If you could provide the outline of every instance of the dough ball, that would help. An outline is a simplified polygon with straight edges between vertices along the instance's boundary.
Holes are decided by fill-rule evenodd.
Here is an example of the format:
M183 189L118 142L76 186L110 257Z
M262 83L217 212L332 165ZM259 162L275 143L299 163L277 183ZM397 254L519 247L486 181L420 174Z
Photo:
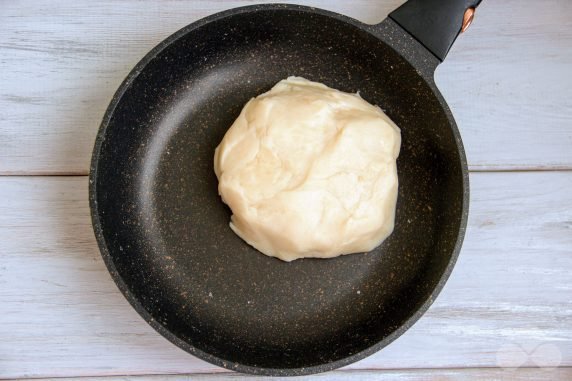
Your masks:
M379 245L393 230L398 186L396 163L401 141L400 130L379 108L368 103L357 94L345 93L299 77L290 77L276 84L271 90L252 99L248 102L215 151L214 166L219 182L218 189L223 201L232 209L230 228L248 243L266 255L289 261L305 257L329 258L344 254L370 251Z

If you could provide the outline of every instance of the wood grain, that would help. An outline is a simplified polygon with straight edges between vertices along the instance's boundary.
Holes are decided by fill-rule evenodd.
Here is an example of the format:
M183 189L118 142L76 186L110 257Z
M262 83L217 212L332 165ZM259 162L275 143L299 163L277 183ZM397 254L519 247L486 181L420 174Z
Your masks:
M0 159L0 174L87 174L93 142L104 111L114 92L129 71L153 46L178 29L200 18L225 9L262 2L248 0L156 1L60 1L3 1L0 15ZM572 77L569 70L572 64L572 3L566 0L484 1L478 10L476 20L468 32L459 38L447 60L437 72L436 80L454 112L465 142L471 170L572 169ZM404 0L371 0L343 1L307 0L295 2L336 11L369 23L379 22Z
M367 370L358 371L354 370L336 371L302 378L308 381L344 381L348 380L371 381L377 380L390 381L464 381L468 380L475 381L489 381L493 380L500 381L537 381L543 379L549 379L553 381L569 381L572 377L572 368L545 369L533 368L505 369L487 368L471 368L467 369L428 369L394 370L375 371ZM214 381L242 381L246 380L265 381L291 381L293 378L281 377L255 377L233 373L217 374L169 375L149 376L93 377L82 378L81 381ZM59 381L66 381L67 379L58 378L50 380ZM46 381L51 379L38 379L38 381Z
M557 365L572 366L572 306L569 301L572 290L572 202L572 172L472 173L472 205L466 241L457 266L442 294L424 317L402 337L382 351L345 369L457 368L462 367L543 367L547 371ZM33 377L62 377L221 372L218 368L190 356L169 343L147 325L126 302L113 283L100 257L91 228L87 198L87 177L0 177L0 378ZM409 379L442 379L438 370L426 376L414 373ZM481 377L511 375L510 371L485 371ZM534 372L516 379L529 380L542 373ZM462 379L462 372L450 371L453 379ZM570 370L558 370L556 374L566 378Z
M471 170L472 200L467 238L459 262L446 288L427 314L407 333L383 351L339 371L311 377L316 380L506 380L572 380L572 281L572 150L572 2L565 0L507 0L483 2L469 31L458 39L449 56L437 71L436 80L453 111L463 136ZM180 351L150 328L124 300L105 269L92 233L87 205L87 177L0 177L0 378L79 377L94 380L237 380L249 377L229 373ZM225 9L268 1L260 0L74 1L4 1L0 11L0 175L87 175L93 141L106 106L124 77L146 52L176 30L200 18ZM326 8L368 23L377 23L404 0L307 1L284 1Z

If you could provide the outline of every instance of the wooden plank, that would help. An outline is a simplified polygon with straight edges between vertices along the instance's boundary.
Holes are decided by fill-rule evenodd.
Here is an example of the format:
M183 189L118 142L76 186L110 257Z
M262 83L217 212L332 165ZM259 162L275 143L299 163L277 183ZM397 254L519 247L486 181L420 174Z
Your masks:
M472 173L472 205L466 241L456 269L442 294L424 317L404 335L384 350L346 369L452 368L465 367L536 367L572 366L572 306L569 301L572 290L572 192L572 172L523 172L519 173ZM86 177L0 177L0 378L33 377L62 377L221 372L219 368L192 357L168 342L148 326L126 302L113 283L99 255L90 224Z
M114 92L131 69L152 47L177 30L198 19L226 9L266 1L201 1L183 2L174 0L158 2L116 1L95 2L83 0L72 3L62 0L43 4L32 2L5 2L0 13L0 30L2 37L0 44L0 73L2 85L0 91L0 174L86 174L96 133L106 108ZM385 17L401 1L391 0L379 5L370 0L360 0L350 3L342 1L312 0L301 3L334 10L372 23Z
M468 31L459 37L446 60L436 72L436 81L452 110L463 136L471 169L476 170L538 170L572 168L572 95L572 78L569 74L572 60L572 2L564 0L549 0L540 2L532 0L505 0L501 1L484 1L477 10L474 22Z
M393 381L464 381L469 380L478 381L503 380L518 381L535 381L548 378L552 381L569 381L572 377L572 368L557 368L553 369L531 368L506 369L498 368L466 368L464 369L421 369L399 370L364 370L360 371L352 370L336 371L304 377L304 380L313 381L344 381L349 380L372 381L376 380ZM89 377L81 378L81 381L236 381L250 380L263 381L291 381L293 378L283 377L255 377L233 373L223 373L221 374L166 375L123 376L115 377ZM66 381L66 378L56 378L54 379L38 379L38 381Z
M267 1L234 0L230 1L205 0L188 2L172 0L160 2L78 0L72 3L60 0L51 2L12 1L3 3L0 15L0 142L0 174L86 174L95 135L107 104L124 77L143 55L164 38L192 21L225 9ZM572 3L566 0L532 1L507 0L482 2L472 29L459 39L447 60L437 72L436 79L454 112L463 135L471 169L482 170L572 168L572 131L569 127L572 122L572 77L569 73L572 60ZM351 1L306 0L293 2L325 8L371 23L379 22L404 0L361 0Z

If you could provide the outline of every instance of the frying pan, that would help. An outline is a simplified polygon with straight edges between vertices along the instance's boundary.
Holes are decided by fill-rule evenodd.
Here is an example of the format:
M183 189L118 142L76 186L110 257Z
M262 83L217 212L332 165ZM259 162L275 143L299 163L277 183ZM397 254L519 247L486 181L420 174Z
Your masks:
M104 261L122 293L145 320L170 341L195 356L222 367L248 373L272 375L300 375L330 370L360 360L389 344L410 327L430 306L451 272L460 249L467 220L469 193L467 164L460 136L451 112L434 84L433 74L460 31L463 20L481 1L469 0L412 0L404 4L378 25L369 25L329 11L294 5L255 5L219 13L191 24L163 41L138 63L117 91L106 113L96 140L90 174L90 201L94 230ZM395 231L381 246L369 253L348 255L328 260L304 259L288 263L262 255L235 235L228 226L231 211L220 201L213 166L213 151L246 102L292 74L347 92L357 92L372 104L379 105L401 129L403 142L398 162L399 187Z

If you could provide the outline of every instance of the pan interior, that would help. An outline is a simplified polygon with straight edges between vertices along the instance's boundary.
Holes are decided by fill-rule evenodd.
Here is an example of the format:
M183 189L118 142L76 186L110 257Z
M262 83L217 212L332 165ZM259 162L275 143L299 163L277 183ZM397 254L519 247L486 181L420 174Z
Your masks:
M238 13L189 30L158 53L125 89L108 123L97 163L96 190L97 212L114 277L123 283L143 316L160 324L159 331L184 348L208 360L264 368L290 369L315 366L342 360L375 345L380 346L414 314L434 290L451 259L461 223L462 175L459 154L449 122L435 95L412 66L381 41L359 27L328 16L298 11L274 11ZM302 76L340 90L359 93L364 99L383 108L402 130L402 150L398 161L399 199L394 233L376 251L327 260L305 259L287 263L260 254L235 235L228 226L231 211L219 199L213 165L213 151L246 102L290 75Z

